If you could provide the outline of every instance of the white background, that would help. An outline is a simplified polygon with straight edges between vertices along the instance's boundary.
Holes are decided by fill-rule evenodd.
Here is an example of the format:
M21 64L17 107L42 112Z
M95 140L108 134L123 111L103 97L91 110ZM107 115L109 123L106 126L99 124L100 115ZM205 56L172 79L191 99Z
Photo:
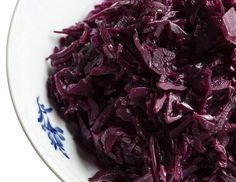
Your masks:
M0 181L3 182L45 182L58 182L60 181L49 169L43 162L36 153L26 137L19 123L12 105L10 97L7 83L6 72L6 55L5 57L6 49L7 36L11 17L17 0L0 0L0 124Z

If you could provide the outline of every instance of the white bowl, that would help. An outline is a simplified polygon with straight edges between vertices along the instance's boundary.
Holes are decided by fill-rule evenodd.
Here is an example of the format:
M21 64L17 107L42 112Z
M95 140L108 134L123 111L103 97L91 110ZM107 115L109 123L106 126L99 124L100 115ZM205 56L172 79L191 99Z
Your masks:
M44 59L52 52L53 47L57 44L58 36L53 33L54 30L60 30L71 25L83 19L87 14L100 0L21 0L18 1L12 21L9 34L7 56L7 68L10 91L17 115L27 136L37 152L44 161L49 167L61 180L71 182L87 182L89 178L95 173L97 169L92 163L85 159L82 152L78 152L75 144L63 121L57 115L54 110L46 109L51 107L47 96L46 83L48 75L48 65Z

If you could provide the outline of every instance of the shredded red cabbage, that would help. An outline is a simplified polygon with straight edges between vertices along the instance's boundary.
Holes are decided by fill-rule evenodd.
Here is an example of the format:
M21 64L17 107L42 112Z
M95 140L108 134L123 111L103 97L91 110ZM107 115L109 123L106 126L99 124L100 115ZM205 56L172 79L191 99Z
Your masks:
M235 95L236 75L236 14L235 9L236 3L232 0L107 0L101 4L95 6L86 19L68 28L55 32L66 35L60 39L60 43L49 58L54 71L48 79L48 92L58 109L59 114L63 117L77 144L86 148L95 156L102 170L89 179L90 182L196 182L200 181L217 182L236 182L236 99Z

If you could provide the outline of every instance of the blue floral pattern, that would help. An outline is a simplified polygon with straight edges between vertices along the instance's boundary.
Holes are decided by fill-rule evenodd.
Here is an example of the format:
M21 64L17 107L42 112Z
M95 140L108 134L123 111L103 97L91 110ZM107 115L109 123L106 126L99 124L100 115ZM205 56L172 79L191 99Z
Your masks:
M69 159L69 157L66 153L63 145L63 141L65 141L65 137L63 136L64 132L61 128L57 127L53 127L50 122L49 118L47 114L53 111L53 109L49 107L47 109L44 104L40 104L39 97L37 97L38 113L38 122L40 123L43 130L43 131L47 133L47 135L51 142L51 144L54 148L55 150L59 150L65 157Z

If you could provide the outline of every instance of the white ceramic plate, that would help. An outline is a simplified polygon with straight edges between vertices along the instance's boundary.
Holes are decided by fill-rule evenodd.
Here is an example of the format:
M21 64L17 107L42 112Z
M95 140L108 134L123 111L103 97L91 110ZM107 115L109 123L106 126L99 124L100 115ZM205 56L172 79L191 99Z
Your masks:
M100 0L20 0L17 4L11 25L8 42L7 59L7 68L10 91L16 111L22 126L27 136L37 152L49 167L61 180L71 182L84 182L95 173L97 169L91 163L84 159L83 154L78 152L71 136L65 127L63 122L50 107L45 86L48 74L48 66L45 59L51 52L59 37L52 32L55 30L60 30L73 24L84 18L87 14Z

